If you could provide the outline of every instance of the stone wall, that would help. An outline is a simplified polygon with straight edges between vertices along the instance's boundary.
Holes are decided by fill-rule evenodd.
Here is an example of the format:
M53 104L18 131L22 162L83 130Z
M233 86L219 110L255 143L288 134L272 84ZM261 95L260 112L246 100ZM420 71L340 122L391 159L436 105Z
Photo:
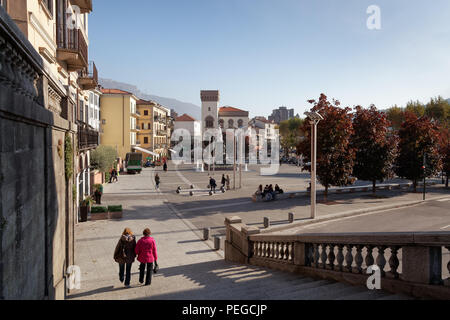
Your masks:
M66 134L71 135L74 149L76 144L76 126L56 113L49 110L47 105L49 89L63 100L65 95L64 87L57 84L45 70L43 60L0 5L0 299L64 299L66 291L65 284L65 271L69 265L74 264L74 229L75 213L72 196L73 178L67 181L65 176L64 141Z

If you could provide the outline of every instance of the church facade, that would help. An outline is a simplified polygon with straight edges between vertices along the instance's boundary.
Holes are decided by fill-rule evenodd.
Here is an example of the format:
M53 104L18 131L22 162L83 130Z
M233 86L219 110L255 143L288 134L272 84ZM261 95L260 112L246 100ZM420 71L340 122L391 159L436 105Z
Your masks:
M202 111L201 128L203 134L208 129L218 129L219 127L223 130L230 129L239 129L241 128L245 130L248 128L249 120L249 112L234 107L226 106L219 108L220 94L218 90L201 90Z

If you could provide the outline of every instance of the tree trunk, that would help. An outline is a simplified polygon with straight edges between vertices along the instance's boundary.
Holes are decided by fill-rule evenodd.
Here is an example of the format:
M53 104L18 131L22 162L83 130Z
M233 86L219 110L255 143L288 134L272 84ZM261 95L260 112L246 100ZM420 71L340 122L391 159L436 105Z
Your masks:
M449 182L449 177L447 174L446 179L446 188L448 188Z
M324 199L325 203L327 201L328 191L328 186L325 186Z
M417 180L413 180L413 188L415 194L417 191Z
M376 180L373 180L372 193L375 194L376 192Z

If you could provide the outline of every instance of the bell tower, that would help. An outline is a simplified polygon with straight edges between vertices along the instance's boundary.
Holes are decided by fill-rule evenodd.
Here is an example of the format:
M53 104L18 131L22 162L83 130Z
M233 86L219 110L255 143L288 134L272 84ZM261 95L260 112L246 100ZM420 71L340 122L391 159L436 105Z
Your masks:
M202 116L201 121L201 125L202 135L205 131L205 130L210 128L217 129L218 127L218 104L220 99L219 90L202 90L201 92L202 110L201 114Z

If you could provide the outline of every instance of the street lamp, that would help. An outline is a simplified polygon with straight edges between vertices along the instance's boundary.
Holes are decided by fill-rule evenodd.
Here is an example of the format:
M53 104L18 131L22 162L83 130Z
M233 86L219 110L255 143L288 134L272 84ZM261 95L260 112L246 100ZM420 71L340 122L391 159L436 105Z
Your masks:
M311 129L311 188L310 192L311 198L311 218L314 219L316 218L316 168L317 146L317 124L324 118L317 112L305 112L304 114L310 119Z

